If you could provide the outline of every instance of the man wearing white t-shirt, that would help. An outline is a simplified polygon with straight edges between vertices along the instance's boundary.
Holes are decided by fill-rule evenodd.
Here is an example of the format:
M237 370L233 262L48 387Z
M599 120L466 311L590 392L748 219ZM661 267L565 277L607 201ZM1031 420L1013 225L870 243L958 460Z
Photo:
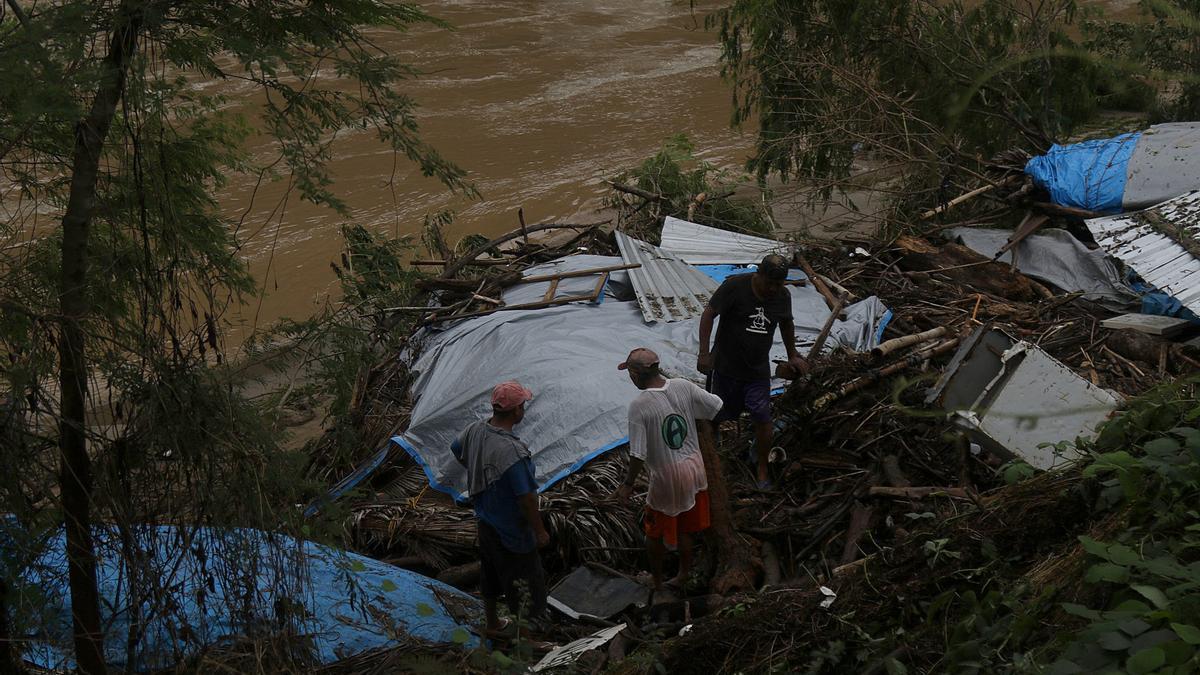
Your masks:
M655 589L662 585L662 569L666 546L676 546L680 554L679 573L666 584L681 589L690 570L692 554L692 535L706 530L710 523L707 477L698 439L697 424L708 424L723 407L719 397L684 379L666 379L659 370L659 356L649 349L637 348L617 368L627 371L632 382L642 391L629 406L628 419L630 446L630 462L628 476L617 492L619 499L629 500L634 483L644 466L649 470L649 489L647 494L644 526Z

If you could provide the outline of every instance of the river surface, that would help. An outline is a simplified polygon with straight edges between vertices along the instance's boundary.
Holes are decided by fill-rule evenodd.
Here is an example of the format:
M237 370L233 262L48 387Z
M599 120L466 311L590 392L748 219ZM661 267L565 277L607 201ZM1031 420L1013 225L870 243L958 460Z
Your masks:
M429 28L377 35L380 43L427 73L404 88L418 103L422 137L449 159L467 169L482 198L473 202L453 195L439 183L423 177L403 159L397 160L367 132L340 135L333 164L337 191L352 208L351 221L385 233L419 235L425 215L451 208L457 216L446 234L451 245L467 233L499 234L518 227L517 208L523 208L527 222L591 222L605 192L602 181L650 156L674 133L687 132L703 159L727 167L741 166L753 136L730 129L731 94L718 75L716 35L703 29L703 10L718 3L697 3L695 14L686 2L659 0L451 1L421 3L428 12L455 25L454 31ZM224 191L222 204L249 240L244 250L263 292L234 317L233 342L281 317L305 318L337 292L330 263L338 260L341 249L340 225L348 220L331 211L285 196L284 183L260 186L255 195L252 181L242 180ZM250 149L259 163L274 159L273 147L260 137Z

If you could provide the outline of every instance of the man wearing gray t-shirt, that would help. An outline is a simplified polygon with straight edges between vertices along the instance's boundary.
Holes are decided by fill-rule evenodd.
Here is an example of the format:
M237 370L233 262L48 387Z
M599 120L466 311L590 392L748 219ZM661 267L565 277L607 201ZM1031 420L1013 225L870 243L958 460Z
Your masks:
M665 378L660 371L658 355L648 349L638 347L617 368L628 371L631 381L642 391L629 406L628 421L630 448L630 464L627 479L617 492L619 499L629 500L635 480L645 466L649 472L649 488L647 493L644 526L655 589L662 585L662 569L666 546L677 546L680 554L679 573L666 584L681 590L690 570L692 551L692 535L706 530L710 523L707 477L698 439L697 424L708 424L722 408L722 399L687 380Z

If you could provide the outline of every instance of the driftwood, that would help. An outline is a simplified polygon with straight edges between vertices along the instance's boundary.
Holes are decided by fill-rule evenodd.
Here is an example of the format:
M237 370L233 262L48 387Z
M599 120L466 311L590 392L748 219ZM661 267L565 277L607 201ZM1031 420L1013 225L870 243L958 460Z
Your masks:
M846 301L846 296L842 295L836 299L835 304L830 309L830 314L817 337L809 353L808 358L812 359L820 355L821 351L836 320L837 320Z
M764 580L763 584L764 588L776 586L781 582L781 569L779 556L773 544L769 542L765 542L762 547L762 554L764 573Z
M728 595L734 592L753 590L756 586L755 581L762 567L762 563L755 555L751 546L739 536L734 527L728 489L720 457L717 452L713 431L707 423L700 426L698 437L707 475L710 506L711 532L717 552L718 561L717 572L712 583L712 591L722 595Z
M468 266L493 266L506 265L514 263L516 259L506 258L500 259L487 259L469 260L464 264ZM452 258L445 260L413 260L408 263L412 266L444 266L453 262Z
M1130 329L1120 329L1109 332L1105 344L1118 354L1129 359L1142 363L1148 366L1157 367L1163 359L1164 351L1168 356L1168 364L1171 357L1184 348L1177 344L1161 338Z
M876 361L881 360L891 353L914 345L923 343L945 335L948 331L945 325L925 332L892 339L882 343L871 350L871 358Z
M1013 176L999 183L990 184L972 190L920 215L920 220L925 220L986 193L1003 186L1009 185L1020 180L1020 176Z
M881 369L873 371L844 385L837 390L823 395L814 401L813 409L818 410L841 397L870 385L882 378L915 366L934 356L944 353L957 346L959 339L955 338L915 353L898 362Z
M902 488L911 486L911 482L903 472L900 467L898 457L894 455L886 455L882 461L882 469L887 482L893 487Z
M906 270L943 275L955 283L1007 299L1019 301L1032 301L1037 295L1028 277L1011 269L1009 265L995 262L962 245L951 243L938 248L924 239L905 235L897 238L896 245L904 252L899 264Z
M446 569L437 575L437 580L463 590L469 590L478 585L481 573L481 564L478 560Z
M941 495L965 499L971 499L965 488L943 487L904 487L900 488L892 487L875 486L870 488L868 492L869 496L899 499L922 499L930 496Z
M850 522L846 532L846 537L839 565L845 565L854 561L859 556L858 544L870 527L871 521L874 511L872 507L856 502L851 511Z
M838 304L837 298L803 255L798 252L794 255L793 263L799 265L814 287L823 297L830 311L837 313L840 309L834 309Z
M596 224L562 224L549 223L540 224L518 229L505 234L477 246L447 266L441 277L449 278L454 276L478 256L493 248L512 240L535 232L559 229L583 229L592 227Z
M632 186L607 180L607 184L618 191L636 196L648 201L669 201L667 197L657 194L648 192Z

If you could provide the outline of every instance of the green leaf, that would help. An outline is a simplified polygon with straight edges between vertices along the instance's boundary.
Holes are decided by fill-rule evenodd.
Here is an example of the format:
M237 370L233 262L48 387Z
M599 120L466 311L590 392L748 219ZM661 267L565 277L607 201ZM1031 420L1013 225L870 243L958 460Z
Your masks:
M1133 675L1141 675L1152 672L1166 663L1166 656L1164 650L1159 647L1153 647L1142 650L1133 655L1126 663L1126 669Z
M1128 649L1132 643L1125 635L1118 631L1111 631L1103 634L1097 639L1098 644L1103 648L1110 651L1124 651Z
M492 651L492 657L501 668L507 668L513 665L513 660L502 652L498 651Z
M470 638L470 632L460 626L451 632L451 639L454 644L462 645L468 642Z
M1090 583L1104 582L1123 583L1127 581L1129 577L1129 571L1127 567L1106 562L1094 565L1088 569L1085 579Z
M1128 635L1133 636L1140 635L1151 628L1150 624L1140 619L1135 618L1123 621L1119 624L1119 628Z
M398 587L391 579L386 579L381 583L380 587L383 592L388 593L396 591Z
M1100 612L1089 608L1085 606L1073 603L1062 603L1063 610L1072 615L1087 619L1094 621L1098 621L1102 618Z
M1200 645L1200 628L1188 624L1172 623L1171 627L1174 631L1182 640L1191 645Z
M421 617L427 617L431 616L435 613L433 607L425 603L421 602L416 604L417 615Z
M1113 609L1113 613L1123 613L1137 615L1145 615L1151 611L1150 606L1139 600L1130 599L1122 602Z
M360 560L352 560L350 563L349 568L351 571L358 572L364 572L366 569L366 565Z
M1159 609L1166 609L1170 604L1168 599L1165 594L1159 589L1155 587L1147 585L1130 585L1132 589L1140 594L1152 603Z
M1150 441L1145 444L1144 449L1148 455L1159 456L1177 455L1181 447L1175 439L1168 437L1161 437Z

